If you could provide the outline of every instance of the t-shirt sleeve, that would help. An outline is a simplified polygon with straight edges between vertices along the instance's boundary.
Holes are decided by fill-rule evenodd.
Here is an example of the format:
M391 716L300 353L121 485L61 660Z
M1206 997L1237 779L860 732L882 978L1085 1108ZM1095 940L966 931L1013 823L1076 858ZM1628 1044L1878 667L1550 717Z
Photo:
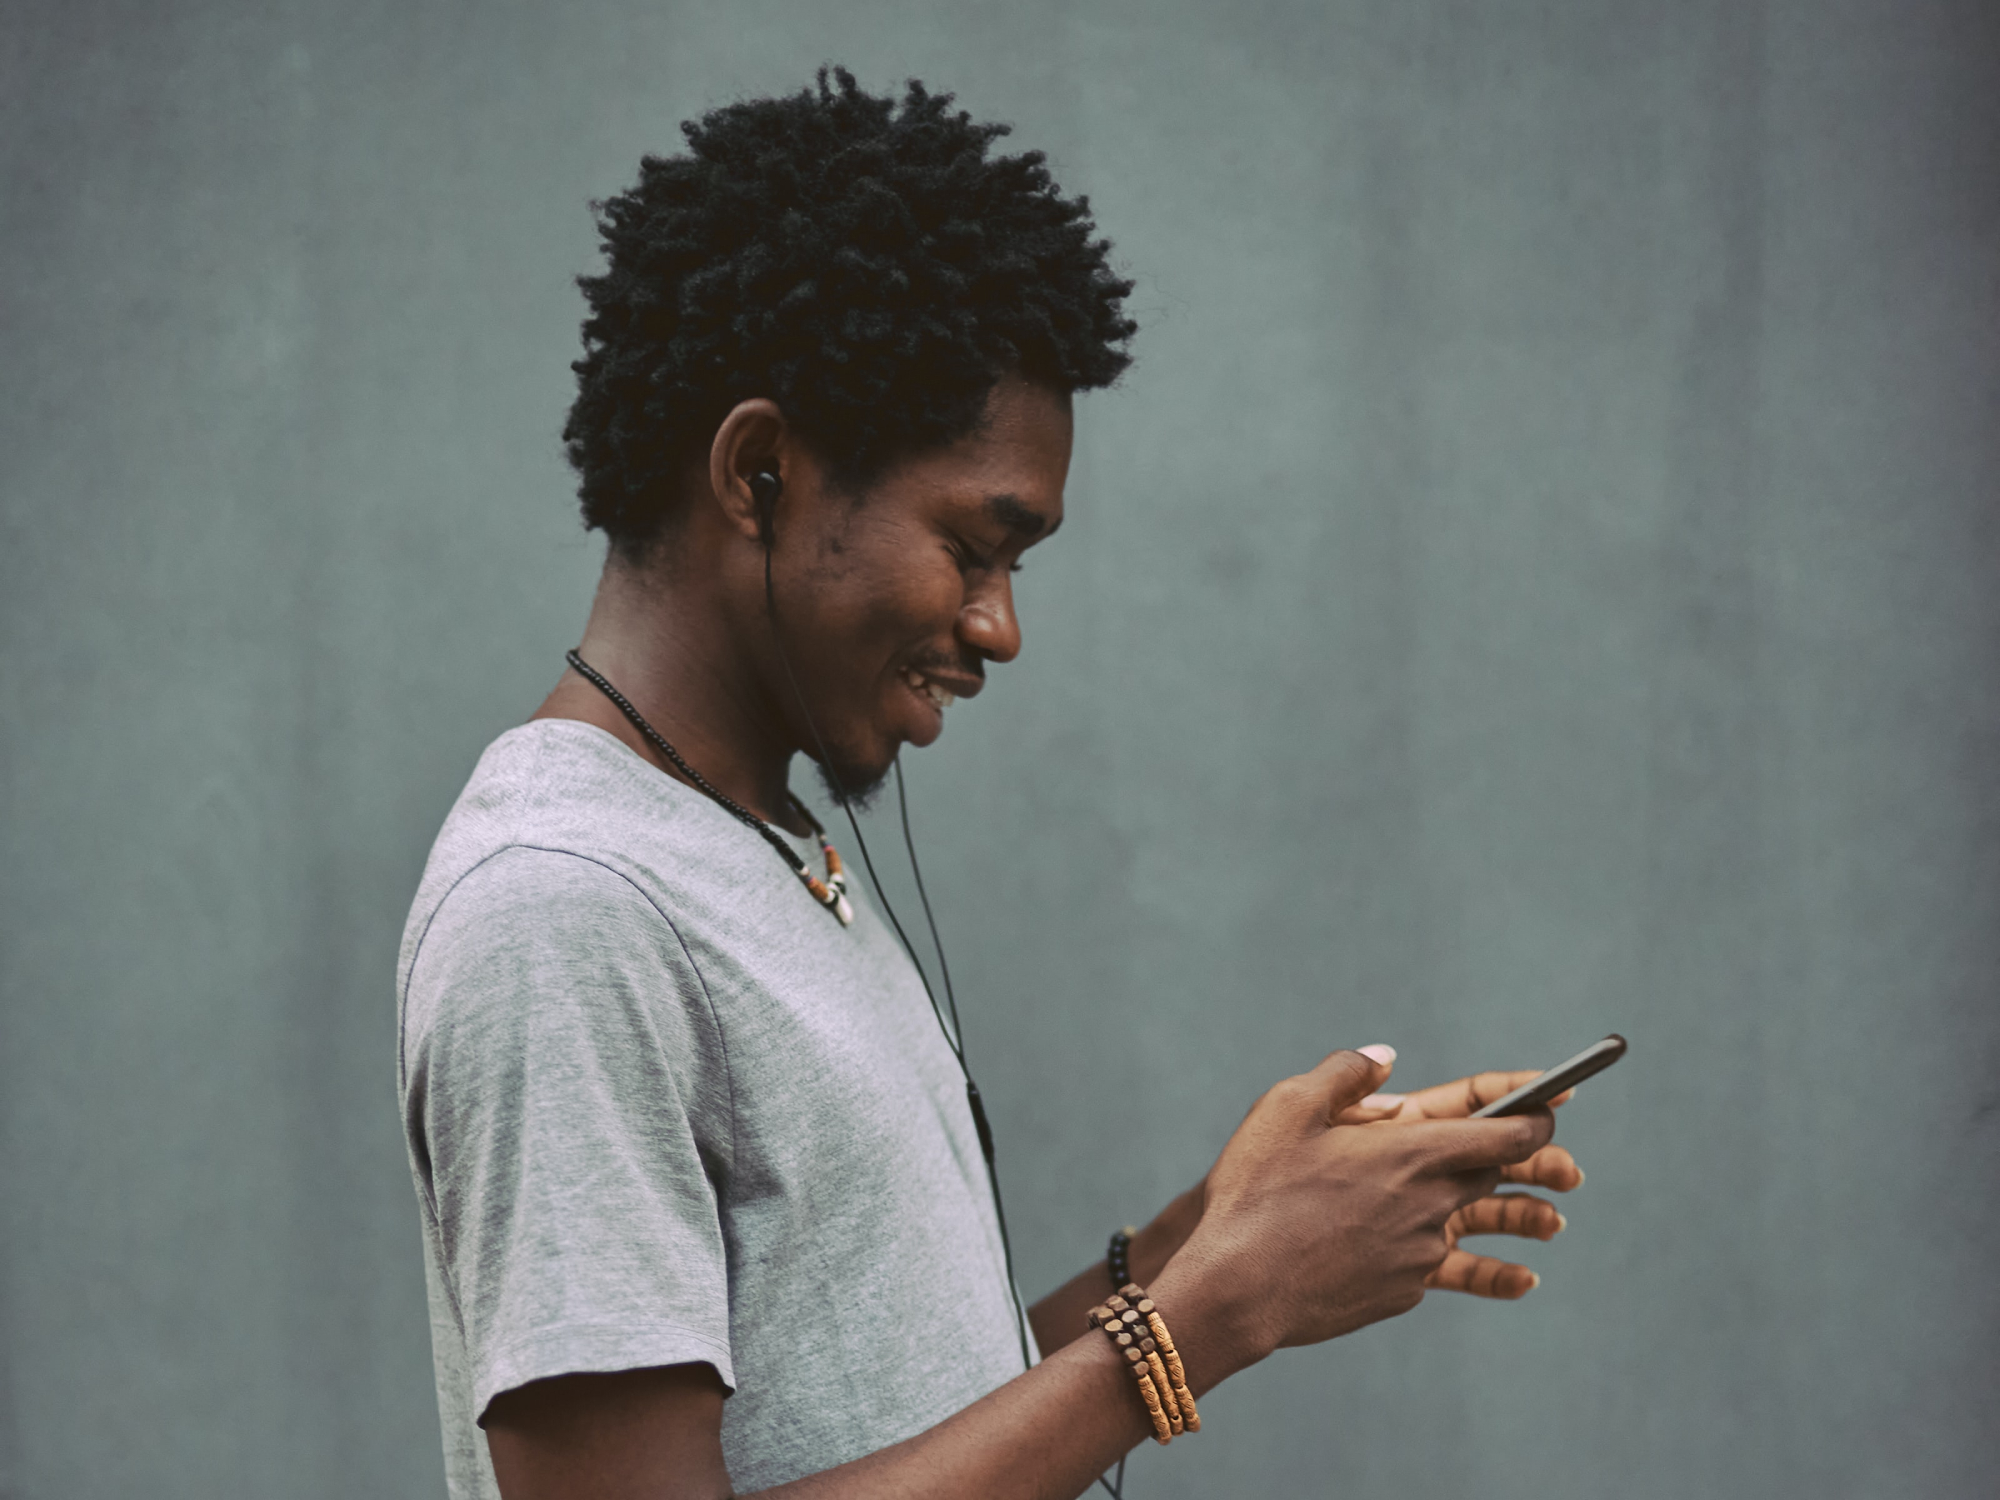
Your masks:
M578 854L515 847L493 856L461 880L442 901L414 958L404 1005L405 1109L465 1345L479 1420L496 1394L548 1376L707 1361L733 1389L725 1255L713 1175L727 1171L731 1121L727 1065L705 991L669 920L620 873Z

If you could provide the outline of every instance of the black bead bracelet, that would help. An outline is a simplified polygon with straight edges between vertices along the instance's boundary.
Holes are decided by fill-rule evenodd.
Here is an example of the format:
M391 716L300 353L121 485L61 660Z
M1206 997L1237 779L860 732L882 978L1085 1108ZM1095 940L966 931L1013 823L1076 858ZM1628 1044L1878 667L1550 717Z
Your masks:
M1131 1240L1138 1230L1133 1226L1126 1226L1112 1233L1108 1247L1107 1260L1110 1277L1114 1288L1122 1288L1132 1280L1129 1263L1129 1252Z

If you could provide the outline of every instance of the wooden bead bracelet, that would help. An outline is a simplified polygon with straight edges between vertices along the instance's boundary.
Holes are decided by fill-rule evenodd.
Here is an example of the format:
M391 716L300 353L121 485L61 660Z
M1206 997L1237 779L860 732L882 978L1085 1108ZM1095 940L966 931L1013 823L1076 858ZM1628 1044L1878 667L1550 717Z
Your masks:
M1088 1316L1090 1325L1103 1331L1119 1351L1133 1375L1154 1430L1155 1441L1165 1446L1177 1434L1200 1431L1200 1421L1177 1350L1156 1305L1138 1284L1128 1283L1106 1302L1092 1309Z

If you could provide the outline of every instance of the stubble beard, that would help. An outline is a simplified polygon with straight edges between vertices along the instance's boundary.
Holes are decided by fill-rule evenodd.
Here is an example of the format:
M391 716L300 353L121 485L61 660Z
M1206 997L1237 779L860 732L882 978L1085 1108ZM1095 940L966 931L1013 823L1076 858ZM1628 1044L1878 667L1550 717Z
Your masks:
M880 768L860 766L844 760L833 746L827 748L832 764L815 759L814 764L822 785L830 799L837 805L842 805L857 814L869 813L883 790L894 763Z

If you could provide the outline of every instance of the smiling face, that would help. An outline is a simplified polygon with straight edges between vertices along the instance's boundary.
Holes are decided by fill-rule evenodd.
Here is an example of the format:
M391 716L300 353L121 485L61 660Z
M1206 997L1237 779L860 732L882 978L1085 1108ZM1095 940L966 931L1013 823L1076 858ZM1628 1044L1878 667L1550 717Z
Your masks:
M771 568L783 650L800 689L794 696L779 661L776 699L798 746L816 760L823 741L834 785L861 799L882 782L902 744L929 745L940 735L949 705L982 690L986 663L1010 661L1022 648L1011 577L1024 552L1059 526L1073 434L1069 402L1062 394L1018 378L1007 378L992 391L981 428L961 440L895 465L857 497L831 486L809 453L791 450L776 526Z

